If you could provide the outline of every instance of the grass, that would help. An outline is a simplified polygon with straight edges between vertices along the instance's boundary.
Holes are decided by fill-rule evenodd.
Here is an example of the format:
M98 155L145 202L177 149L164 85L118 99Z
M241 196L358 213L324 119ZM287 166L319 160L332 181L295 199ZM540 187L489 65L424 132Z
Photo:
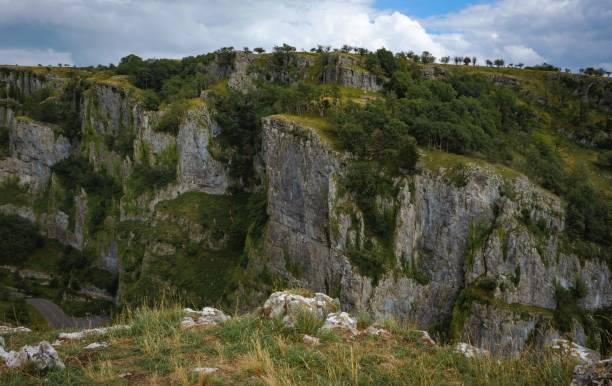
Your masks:
M546 353L526 353L514 358L493 358L468 359L456 353L448 346L426 346L413 339L409 329L395 326L389 339L362 335L350 341L330 332L319 334L321 345L312 347L302 343L301 335L276 320L267 320L254 313L236 317L220 326L186 331L180 328L180 306L163 302L155 307L144 307L128 310L117 321L132 324L130 331L117 331L104 336L94 336L60 345L57 349L66 366L64 371L39 372L27 369L5 369L0 372L0 383L4 385L35 385L42 384L65 385L97 384L110 385L141 384L213 385L236 384L271 385L372 385L395 384L426 385L569 385L574 363ZM57 332L41 332L30 334L21 334L8 337L7 345L10 350L45 339L53 341ZM87 351L82 348L93 341L109 342L108 348ZM215 367L217 371L206 377L191 371L197 367Z
M327 144L331 145L333 149L340 151L341 147L332 130L331 124L325 119L317 116L308 115L279 114L270 116L270 118L281 120L287 122L293 123L301 127L313 129Z

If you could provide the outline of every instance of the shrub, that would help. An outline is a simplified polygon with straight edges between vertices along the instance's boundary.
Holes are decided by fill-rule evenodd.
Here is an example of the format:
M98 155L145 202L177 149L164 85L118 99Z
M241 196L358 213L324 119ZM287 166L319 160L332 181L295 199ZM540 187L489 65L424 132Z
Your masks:
M26 220L18 216L12 215L0 215L0 247L0 263L7 264L22 263L33 252L44 245L44 239L39 235L37 226Z
M163 114L161 118L156 127L157 131L165 132L170 134L177 135L179 130L179 127L185 116L187 109L184 101L177 101L170 104L167 109Z

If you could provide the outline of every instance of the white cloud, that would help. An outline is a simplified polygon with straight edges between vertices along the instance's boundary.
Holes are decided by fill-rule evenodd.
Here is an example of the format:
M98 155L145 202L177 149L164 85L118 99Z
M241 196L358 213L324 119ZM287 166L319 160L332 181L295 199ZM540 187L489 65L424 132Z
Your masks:
M384 46L395 51L412 50L416 52L427 50L436 55L464 55L477 56L481 62L488 58L503 58L508 62L531 64L547 61L563 66L583 67L597 63L612 62L612 0L499 0L492 3L468 7L456 13L425 20L418 20L402 13L376 10L374 0L235 0L229 1L207 0L0 0L0 49L52 50L57 53L70 53L75 62L84 65L114 62L132 52L144 57L179 57L211 51L224 46L249 47L262 46L269 50L275 45L286 42L299 48L308 49L319 44L337 46L346 44L374 49Z
M34 66L39 64L46 65L68 64L72 65L73 61L70 53L62 52L57 52L51 49L6 49L0 48L0 64L11 64L29 65Z
M455 13L429 19L424 22L425 26L443 32L434 39L445 45L447 49L455 54L477 55L483 58L504 58L508 62L523 62L527 64L536 64L545 61L562 66L575 68L601 62L609 62L612 54L612 0L500 0L492 3L472 6ZM447 34L451 34L452 39L447 38Z
M56 31L57 45L69 46L79 64L93 64L117 61L120 57L133 52L146 57L177 57L210 51L224 46L249 47L262 46L268 49L285 42L300 48L308 49L319 44L337 46L347 44L375 49L384 46L393 50L431 51L435 54L443 54L444 48L432 38L418 21L398 12L380 12L374 9L372 1L347 0L322 0L313 2L305 0L282 1L268 0L251 1L239 0L230 2L186 0L169 1L151 0L4 0L3 11L0 15L0 26L12 23L43 25Z

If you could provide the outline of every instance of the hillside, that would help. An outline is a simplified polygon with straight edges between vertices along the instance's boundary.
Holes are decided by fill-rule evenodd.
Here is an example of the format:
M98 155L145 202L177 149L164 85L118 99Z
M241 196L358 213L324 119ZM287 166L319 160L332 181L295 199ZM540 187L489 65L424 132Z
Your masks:
M0 320L40 328L45 324L23 299L32 296L53 300L74 317L90 314L120 315L137 306L156 304L168 291L179 294L183 306L213 306L235 313L251 312L275 290L296 287L321 292L339 300L340 309L378 321L393 319L430 332L439 343L469 342L500 357L541 350L561 336L608 356L611 349L612 185L612 79L537 70L418 63L384 50L361 55L336 52L304 53L285 45L266 55L226 49L180 60L147 60L130 55L116 66L92 68L0 67L0 256L2 292ZM458 378L430 378L470 384L469 371L491 371L491 377L501 376L513 360L486 369L468 370L443 348L422 355L418 347L405 355L437 363L449 360ZM320 370L340 352L325 346ZM555 362L563 383L572 371ZM374 349L367 339L358 350ZM238 323L260 323L247 316ZM391 372L379 379L400 377ZM536 370L521 362L527 373Z

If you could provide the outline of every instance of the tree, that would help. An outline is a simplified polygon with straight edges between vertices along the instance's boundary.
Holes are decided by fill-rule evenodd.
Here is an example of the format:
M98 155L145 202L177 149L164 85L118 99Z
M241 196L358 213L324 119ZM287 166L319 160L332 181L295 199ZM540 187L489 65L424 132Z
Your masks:
M343 45L342 49L341 47L341 52L346 53L348 53L352 51L353 49L354 48L348 45Z
M515 65L516 67L521 68L525 65L523 63L519 63Z
M466 57L463 58L463 62L466 66L470 64L471 63L471 59L470 58L466 56Z
M245 47L247 46L243 47L243 51L246 53L251 53L250 49L248 48L250 47Z
M494 63L496 67L503 67L505 63L506 62L502 59L495 59Z
M427 51L423 51L421 55L421 61L423 64L427 64L434 63L436 58L432 54Z
M492 67L493 66L493 62L491 60L487 59L486 61L486 65L489 67Z
M455 56L454 58L454 62L456 66L457 65L462 62L463 58L459 56Z
M254 47L254 52L258 53L256 54L261 54L265 52L265 49L261 47L256 47L255 49Z
M472 65L475 66L476 66L477 60L478 59L474 56L473 58L472 56Z
M440 62L444 64L448 64L450 61L450 56L445 56L441 58L440 57Z

